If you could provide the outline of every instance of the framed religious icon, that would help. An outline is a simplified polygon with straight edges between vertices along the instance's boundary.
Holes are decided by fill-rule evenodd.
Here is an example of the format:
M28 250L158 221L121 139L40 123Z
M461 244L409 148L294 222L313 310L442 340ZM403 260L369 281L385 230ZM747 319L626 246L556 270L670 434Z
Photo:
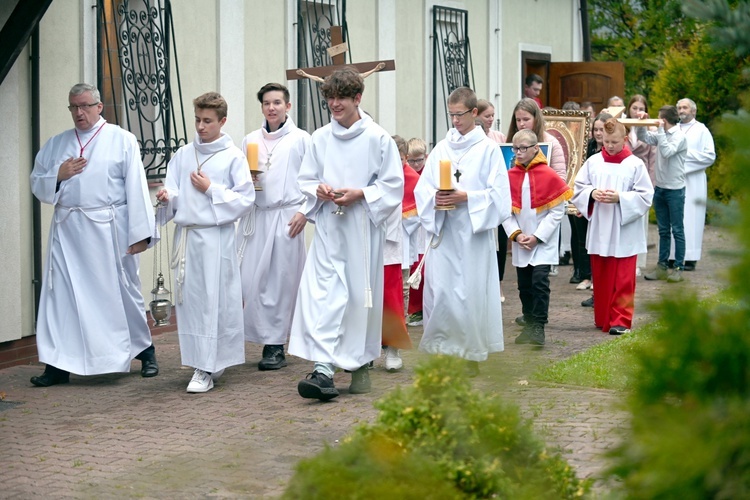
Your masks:
M543 110L546 131L557 139L563 150L567 171L566 180L569 186L573 187L575 178L585 159L588 134L591 124L591 119L588 111L560 110Z
M514 166L515 160L515 155L512 150L513 144L511 143L499 143L506 169L508 170ZM543 154L548 158L549 156L549 151L550 143L542 142L538 144Z

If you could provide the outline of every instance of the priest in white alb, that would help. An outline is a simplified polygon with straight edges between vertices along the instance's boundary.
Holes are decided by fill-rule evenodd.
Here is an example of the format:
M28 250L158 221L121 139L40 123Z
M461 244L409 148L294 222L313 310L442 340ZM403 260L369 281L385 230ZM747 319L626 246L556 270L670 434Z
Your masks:
M306 219L301 207L305 199L297 182L301 162L310 144L310 135L297 127L288 113L292 106L288 89L279 83L268 83L261 88L257 94L264 120L261 128L250 133L243 139L242 150L246 152L248 144L257 144L260 175L258 181L263 190L256 191L253 211L243 217L238 226L237 242L242 280L245 341L264 345L262 358L258 364L259 370L277 370L287 365L283 346L288 340L297 293L306 255L304 235Z
M145 307L138 273L140 252L156 242L154 216L138 145L134 135L100 117L103 107L98 89L83 82L72 87L67 98L75 127L50 139L38 153L30 180L32 192L41 202L53 205L54 209L49 236L36 331L39 360L46 364L45 373L31 378L33 385L45 387L68 382L70 373L89 375L129 371L132 358L142 360L141 376L152 377L159 373L145 313Z
M695 271L696 263L701 259L702 249L702 244L706 215L707 191L707 182L706 169L713 165L716 157L713 138L707 127L703 123L696 121L697 106L695 102L687 98L683 98L677 102L677 109L680 120L679 126L687 141L688 152L685 161L686 186L684 212L685 258L684 271ZM674 238L672 238L670 254L670 259L674 261L675 249Z
M305 214L315 225L315 234L307 258L297 298L288 353L316 362L312 373L297 385L301 397L326 400L339 396L333 380L336 367L353 372L349 393L365 393L371 390L367 364L380 356L383 294L383 251L386 218L400 207L403 193L403 171L396 145L388 133L359 108L364 86L362 76L351 68L335 70L320 87L331 113L331 123L315 131L312 136L312 144L302 163L299 179L300 188L306 197Z
M424 256L424 330L419 349L431 353L455 356L467 360L467 370L470 376L477 376L479 369L478 362L487 360L489 353L504 351L501 303L494 231L511 213L511 202L507 172L498 145L486 136L482 129L474 126L477 113L477 97L471 89L461 86L449 96L447 106L453 126L431 152L415 190L418 214L431 242ZM442 210L451 205L454 209Z

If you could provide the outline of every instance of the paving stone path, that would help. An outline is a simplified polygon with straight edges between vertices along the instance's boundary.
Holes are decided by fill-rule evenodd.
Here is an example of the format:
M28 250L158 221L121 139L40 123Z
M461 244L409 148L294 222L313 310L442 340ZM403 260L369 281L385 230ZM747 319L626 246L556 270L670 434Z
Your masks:
M32 387L28 378L41 372L41 365L21 366L0 370L0 451L0 498L274 498L282 493L299 459L312 456L327 444L335 446L355 425L371 420L376 413L371 404L395 386L410 384L414 365L425 355L412 351L404 353L406 368L398 374L384 372L381 359L371 373L374 391L366 395L348 395L349 374L337 374L335 380L343 395L327 404L298 397L295 384L312 368L309 362L291 357L288 367L276 372L259 372L256 367L262 347L247 344L247 364L228 369L213 391L198 396L184 392L193 371L180 366L177 333L167 333L154 338L161 369L159 377L144 380L139 375L140 362L134 362L131 373L89 377L71 376L71 384L44 389ZM476 388L515 401L550 445L559 449L582 477L595 478L597 490L605 492L611 480L601 478L607 465L601 454L625 436L628 414L617 406L625 396L620 392L542 383L532 379L538 367L570 356L611 338L593 328L592 310L579 305L588 295L568 283L572 267L560 267L560 276L552 278L552 301L546 347L537 350L511 343L520 330L512 321L521 311L515 288L515 273L509 263L506 273L504 315L506 351L492 356L474 383ZM723 285L721 278L729 259L712 251L731 247L731 236L719 228L707 227L704 258L683 284L637 281L636 327L651 318L646 304L664 292L692 288L703 298L716 293ZM418 343L422 328L410 328L414 340ZM656 249L649 251L649 263L655 263ZM650 242L658 241L653 226Z

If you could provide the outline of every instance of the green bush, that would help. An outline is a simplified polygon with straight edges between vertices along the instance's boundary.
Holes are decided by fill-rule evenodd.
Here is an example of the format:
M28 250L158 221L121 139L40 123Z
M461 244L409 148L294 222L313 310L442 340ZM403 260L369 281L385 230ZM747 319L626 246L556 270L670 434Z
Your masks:
M285 494L285 498L372 498L390 496L394 498L485 498L492 497L522 499L579 498L587 495L590 482L577 479L572 469L558 454L550 452L533 433L530 423L522 420L516 407L472 390L461 360L444 357L433 357L415 369L415 381L411 388L399 388L375 404L380 412L375 422L361 427L337 448L328 448L318 456L301 462Z
M737 256L737 263L731 269L726 301L702 308L695 296L668 297L661 303L661 323L653 338L637 355L632 395L628 403L632 412L632 436L613 453L615 473L622 477L626 495L631 498L750 498L750 337L750 214L750 201L747 196L747 185L750 175L750 114L741 112L725 118L725 130L730 131L735 150L731 160L733 179L744 188L738 196L737 229L739 248L731 249Z
M728 138L716 134L722 112L738 110L741 106L740 97L743 92L750 88L750 81L743 76L742 66L750 63L750 58L740 59L731 48L723 49L714 48L708 41L703 29L695 30L692 40L687 47L674 47L666 54L663 66L654 80L651 95L652 110L657 110L663 105L670 104L675 105L680 98L688 97L695 101L698 109L698 120L704 123L713 131L717 156L715 164L707 170L709 198L719 201L727 201L741 188L732 175L734 169L728 160L732 152L732 144Z

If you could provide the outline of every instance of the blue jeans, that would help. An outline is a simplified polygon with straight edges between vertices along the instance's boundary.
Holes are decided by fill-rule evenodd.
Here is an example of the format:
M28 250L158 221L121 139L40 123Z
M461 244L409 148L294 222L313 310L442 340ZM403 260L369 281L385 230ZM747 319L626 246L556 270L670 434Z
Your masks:
M674 265L675 269L683 269L686 245L684 230L684 218L685 188L677 189L667 189L656 187L653 199L653 205L655 210L659 235L658 266L666 269L668 263L672 236L675 242L675 258Z

